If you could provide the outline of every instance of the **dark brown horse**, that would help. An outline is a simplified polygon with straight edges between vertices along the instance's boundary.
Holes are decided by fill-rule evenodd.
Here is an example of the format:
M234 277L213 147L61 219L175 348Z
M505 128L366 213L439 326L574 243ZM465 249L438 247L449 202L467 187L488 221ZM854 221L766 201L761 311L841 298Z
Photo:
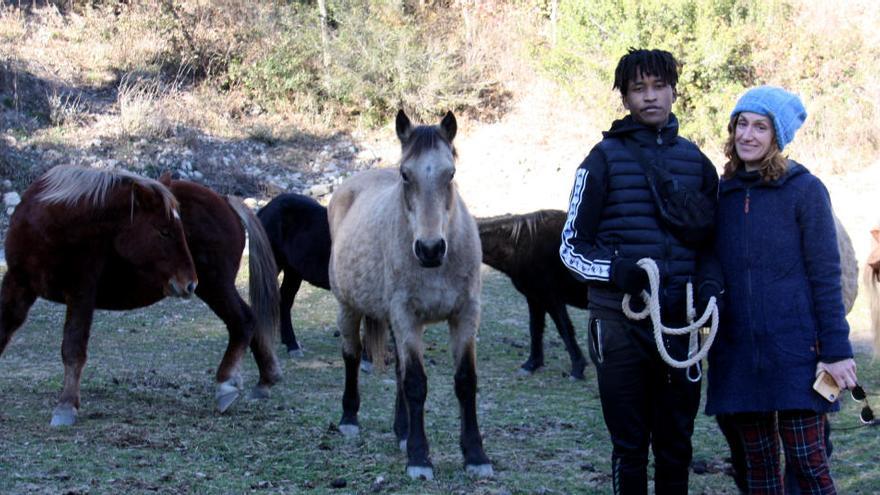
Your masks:
M252 349L260 371L260 379L253 396L263 397L281 375L272 350L271 336L277 323L277 287L274 262L263 231L255 216L237 200L224 198L202 186L184 181L173 181L166 175L158 182L137 178L162 190L176 221L172 229L150 218L143 222L145 232L137 238L122 222L144 216L145 204L122 180L117 193L108 196L106 205L115 205L117 219L108 213L97 216L93 211L73 217L60 203L81 206L96 195L83 186L62 188L54 196L45 194L30 202L28 198L47 189L38 180L15 212L7 240L8 273L3 283L0 352L23 321L35 296L69 304L63 351L65 362L65 390L53 416L52 425L73 424L79 405L79 375L84 364L88 334L93 308L124 310L150 305L175 292L165 288L164 279L149 275L151 266L171 262L172 256L159 248L166 239L175 240L192 253L192 260L186 254L191 283L187 284L189 294L195 293L227 324L229 343L217 372L217 407L223 413L239 395L240 378L239 364L248 346ZM245 242L245 228L250 236L250 289L253 311L239 296L234 283ZM35 226L34 216L47 224L43 230L52 232L51 243ZM134 255L117 247L137 242L141 249ZM92 305L71 307L72 298L85 297ZM44 246L37 254L29 246L36 237ZM76 277L89 279L91 284L84 289L78 288ZM80 171L87 181L96 182L95 171ZM62 280L53 276L59 269L74 272ZM106 232L90 226L90 222L98 223ZM197 288L194 281L196 272L200 281ZM122 178L131 175L117 172Z
M34 182L25 192L12 217L5 244L8 269L0 290L0 355L5 349L13 334L23 323L32 304L40 297L67 305L62 348L64 371L63 391L53 414L52 425L73 425L80 402L80 376L86 360L88 338L95 308L120 309L141 306L149 299L160 299L168 295L189 297L196 289L196 274L186 242L177 202L169 190L158 182L125 172L110 172L74 167L55 167Z
M268 389L282 376L272 346L279 317L277 272L271 247L261 224L254 213L234 197L223 197L203 186L187 181L170 180L170 175L166 174L159 180L167 185L179 202L187 242L194 261L200 284L195 292L226 325L229 335L229 342L216 374L217 387L216 400L218 409L222 414L239 396L239 390L242 384L239 368L242 357L250 346L259 370L260 378L252 393L253 398L268 398ZM247 235L248 249L250 307L241 297L234 285ZM160 299L159 294L154 294L148 305Z
M559 254L562 230L566 217L566 213L558 210L542 210L522 215L505 215L497 217L477 219L483 254L483 262L508 276L517 290L525 296L529 312L530 352L528 360L520 366L524 372L533 373L544 365L543 338L545 326L545 316L549 314L557 329L571 360L571 378L583 379L586 361L577 342L575 329L569 316L566 305L587 309L587 286L574 279L561 261Z

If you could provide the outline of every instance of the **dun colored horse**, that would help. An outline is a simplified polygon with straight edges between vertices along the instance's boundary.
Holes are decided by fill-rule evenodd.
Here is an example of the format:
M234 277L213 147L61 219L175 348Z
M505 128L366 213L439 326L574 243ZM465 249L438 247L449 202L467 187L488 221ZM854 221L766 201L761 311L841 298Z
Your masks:
M872 248L864 268L863 283L867 290L869 301L869 307L871 318L871 329L873 336L873 348L875 357L880 355L880 222L870 230L872 237Z
M23 324L32 305L38 297L65 304L67 308L62 347L64 370L63 390L52 417L52 426L73 424L80 404L80 378L86 359L90 329L95 308L124 309L140 306L169 295L188 297L196 290L196 272L186 242L177 201L169 190L159 182L121 171L111 172L75 167L55 167L35 181L25 192L12 217L5 244L8 269L0 289L0 355L4 351L15 331Z
M460 441L467 473L490 477L494 471L485 453L477 421L475 339L480 317L480 245L476 225L459 195L453 180L456 154L452 142L456 132L456 120L450 111L437 126L413 126L402 109L396 117L396 131L403 148L399 169L376 169L362 172L345 181L330 201L329 215L332 243L329 273L331 288L339 303L338 325L342 334L345 382L340 430L346 437L359 434L357 415L359 407L358 374L362 347L359 335L360 320L366 318L365 339L374 356L382 355L389 324L396 344L397 398L395 408L394 430L401 448L407 452L407 474L413 478L434 477L424 425L424 406L428 389L423 360L423 336L426 323L447 320L455 369L455 390L460 406L461 422Z
M291 357L303 356L303 350L296 338L293 328L290 314L297 293L303 281L326 290L330 289L328 270L331 242L326 209L310 197L292 193L286 193L275 197L257 213L270 242L278 270L283 273L283 279L280 289L280 327L281 339Z
M507 215L477 220L482 248L483 262L507 275L517 290L525 296L529 312L530 355L521 368L524 372L533 373L544 365L543 337L545 326L545 316L549 314L557 329L571 360L571 378L583 379L586 361L577 342L575 329L569 316L566 305L587 309L587 286L573 278L558 257L562 229L566 219L566 213L558 210L542 210L523 215Z
M14 215L7 239L8 271L0 298L3 313L0 331L0 351L5 346L12 332L21 324L36 296L69 305L62 353L65 361L65 389L53 416L52 425L72 425L79 405L79 377L85 361L88 332L94 308L124 310L147 306L174 294L154 267L172 263L175 259L163 243L178 242L185 251L188 244L186 272L186 295L196 293L226 324L230 339L217 373L216 407L223 413L239 395L241 358L250 344L260 370L260 379L252 395L263 398L280 375L270 342L277 322L277 288L275 267L265 234L255 216L237 200L225 199L203 186L162 176L161 183L122 172L112 174L92 170L72 169L53 172L33 185ZM160 192L175 220L172 228L149 216L143 193L134 186L143 183ZM250 289L253 311L239 296L234 283L245 241L245 228L250 235ZM96 200L103 188L106 199ZM138 224L143 232L131 231ZM195 275L201 280L196 288Z

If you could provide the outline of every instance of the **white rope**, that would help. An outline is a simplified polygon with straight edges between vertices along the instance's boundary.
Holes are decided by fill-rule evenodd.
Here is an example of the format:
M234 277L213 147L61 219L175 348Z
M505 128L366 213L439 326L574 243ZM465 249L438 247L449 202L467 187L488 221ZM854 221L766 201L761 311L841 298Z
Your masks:
M715 296L711 297L703 314L698 320L694 321L696 314L693 302L693 290L690 281L687 285L686 300L688 325L681 328L667 328L662 323L659 299L659 270L655 261L649 258L643 258L636 263L648 273L650 292L642 291L641 296L645 304L645 309L637 314L630 307L631 295L625 294L623 298L622 308L625 315L632 320L641 320L650 316L653 324L655 342L662 358L666 363L675 368L688 368L693 365L697 365L698 377L691 381L698 381L702 374L699 363L707 354L716 336L718 325L718 310ZM690 337L688 358L682 361L676 360L669 355L663 340L663 335L682 335L689 332ZM704 343L700 349L698 336L700 328L704 327L711 317L710 331Z

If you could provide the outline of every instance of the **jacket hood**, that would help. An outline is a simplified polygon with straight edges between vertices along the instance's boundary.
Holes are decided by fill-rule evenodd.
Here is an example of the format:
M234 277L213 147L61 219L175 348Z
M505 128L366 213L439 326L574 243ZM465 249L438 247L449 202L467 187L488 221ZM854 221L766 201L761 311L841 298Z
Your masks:
M674 114L670 113L669 120L665 126L659 130L636 121L630 114L621 119L615 120L608 131L603 131L603 138L615 137L619 138L630 137L638 141L655 141L659 135L664 142L672 142L678 135L679 122Z
M808 174L809 170L804 166L793 160L788 160L789 165L785 173L779 178L772 181L754 180L750 180L738 171L733 178L727 179L723 179L720 184L720 193L723 194L727 192L751 186L760 187L780 187L789 180L797 176L804 174Z

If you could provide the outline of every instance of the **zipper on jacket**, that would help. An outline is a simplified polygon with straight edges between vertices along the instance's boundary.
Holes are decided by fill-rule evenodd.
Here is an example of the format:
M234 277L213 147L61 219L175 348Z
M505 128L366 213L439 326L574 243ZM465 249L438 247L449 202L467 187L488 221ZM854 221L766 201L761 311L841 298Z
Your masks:
M663 140L661 135L662 129L657 129L657 135L656 142L658 145L662 145L663 144Z
M760 368L760 349L756 341L756 330L753 326L752 307L751 305L754 300L749 239L749 222L748 217L750 202L750 186L746 190L746 194L744 202L743 233L743 239L744 245L743 252L746 260L747 296L746 328L748 329L751 342L751 346L754 352L752 365L756 369Z

